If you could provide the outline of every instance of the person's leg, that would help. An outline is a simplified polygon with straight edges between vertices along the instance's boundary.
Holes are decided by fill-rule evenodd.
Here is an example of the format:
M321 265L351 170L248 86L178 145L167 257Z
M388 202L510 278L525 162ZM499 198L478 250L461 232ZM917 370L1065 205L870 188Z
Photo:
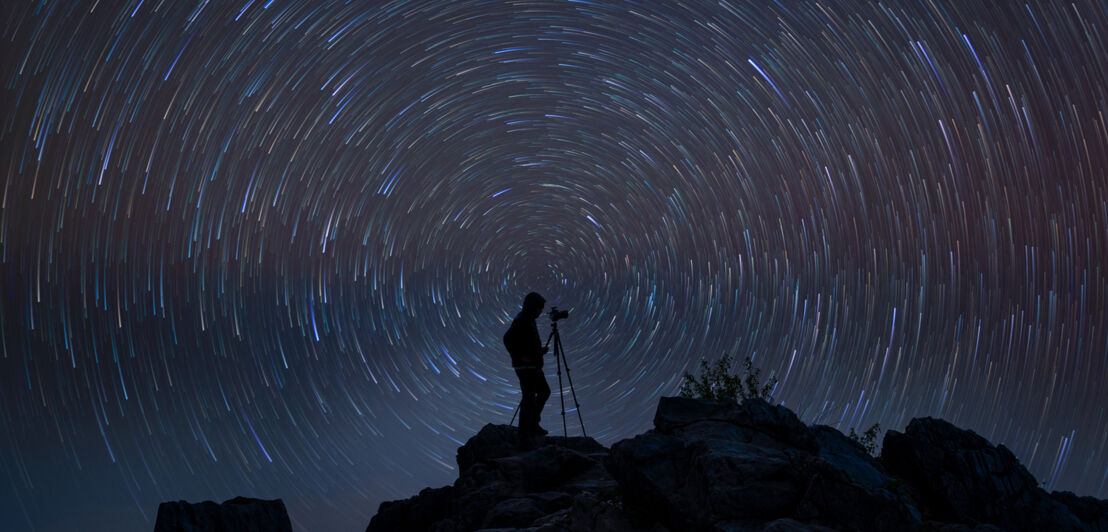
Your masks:
M534 370L522 369L517 369L516 372L520 382L521 394L519 418L519 427L521 431L528 430L532 427L531 421L535 406L536 392L534 389L534 381L530 374Z
M551 394L550 389L542 370L535 370L536 378L533 386L534 392L533 405L532 409L533 415L533 427L541 429L540 423L541 413L545 405Z
M520 378L521 387L523 391L526 409L526 416L523 415L523 410L521 406L521 427L531 430L539 429L539 423L543 407L550 395L550 390L542 369L527 369L525 370L517 370L517 374Z

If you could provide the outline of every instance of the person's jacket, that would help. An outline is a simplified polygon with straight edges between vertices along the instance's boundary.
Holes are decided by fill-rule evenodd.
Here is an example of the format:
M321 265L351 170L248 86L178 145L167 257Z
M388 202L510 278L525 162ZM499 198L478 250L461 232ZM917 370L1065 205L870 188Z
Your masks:
M537 329L536 320L529 317L520 312L515 318L503 338L505 346L511 357L513 368L530 367L543 368L543 350L540 336Z

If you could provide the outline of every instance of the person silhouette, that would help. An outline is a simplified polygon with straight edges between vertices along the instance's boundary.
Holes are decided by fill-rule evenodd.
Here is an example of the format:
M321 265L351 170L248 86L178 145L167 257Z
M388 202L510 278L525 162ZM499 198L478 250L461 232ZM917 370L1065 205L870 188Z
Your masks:
M532 436L541 436L549 433L539 425L542 410L551 393L543 371L543 356L550 348L543 346L537 329L536 320L541 314L546 300L537 292L530 292L525 296L521 311L517 314L503 338L505 346L511 357L512 365L519 379L522 395L520 404L519 429L522 444Z

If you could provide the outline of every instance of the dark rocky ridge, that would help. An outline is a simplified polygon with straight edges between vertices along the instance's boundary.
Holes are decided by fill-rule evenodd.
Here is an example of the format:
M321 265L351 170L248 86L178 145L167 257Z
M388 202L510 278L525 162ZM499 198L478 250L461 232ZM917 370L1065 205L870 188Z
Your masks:
M934 418L913 419L903 432L888 431L880 458L875 458L840 432L827 426L806 426L789 409L757 400L724 403L682 398L662 398L651 430L606 449L591 438L547 438L531 451L518 450L514 427L489 424L458 450L459 478L453 485L423 491L408 500L383 502L366 532L401 530L446 532L480 530L585 531L821 531L832 530L923 531L1108 531L1108 501L1061 492L1046 493L1005 446L994 446L975 433Z
M292 532L291 524L283 500L265 500L241 497L237 497L220 504L210 501L192 504L185 501L164 502L159 505L155 527L155 532Z

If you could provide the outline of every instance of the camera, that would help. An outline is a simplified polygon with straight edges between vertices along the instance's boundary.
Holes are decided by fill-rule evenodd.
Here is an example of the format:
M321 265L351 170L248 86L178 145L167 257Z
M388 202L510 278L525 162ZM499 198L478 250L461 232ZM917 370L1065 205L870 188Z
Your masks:
M557 322L559 320L564 319L569 317L569 310L558 311L557 307L552 307L549 313L549 317L553 322Z

